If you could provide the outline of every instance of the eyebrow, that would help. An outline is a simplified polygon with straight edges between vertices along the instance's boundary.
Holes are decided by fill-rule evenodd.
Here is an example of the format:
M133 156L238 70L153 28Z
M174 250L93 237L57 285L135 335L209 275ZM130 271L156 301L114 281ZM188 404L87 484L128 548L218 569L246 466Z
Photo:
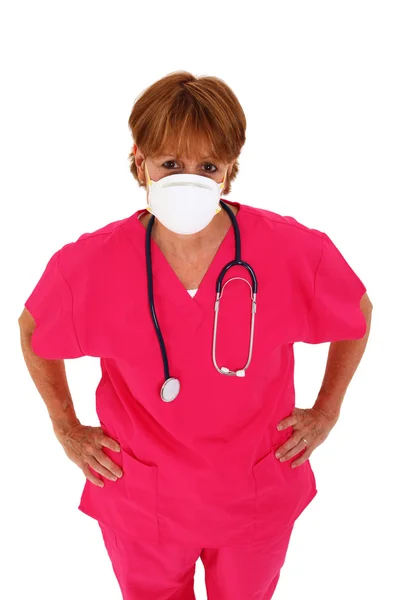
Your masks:
M217 161L219 160L215 157L207 156L198 157L201 159L199 160L210 160ZM174 156L176 155L172 152L173 153L168 153L163 155L162 154L160 158L165 158L170 156Z

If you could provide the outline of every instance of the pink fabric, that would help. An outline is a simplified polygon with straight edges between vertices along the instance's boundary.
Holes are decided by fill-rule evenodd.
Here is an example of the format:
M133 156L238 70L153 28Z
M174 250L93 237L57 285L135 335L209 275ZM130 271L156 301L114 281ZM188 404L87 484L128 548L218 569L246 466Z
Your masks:
M300 342L314 343L362 338L367 326L359 305L366 288L326 234L297 222L295 218L234 202L240 209L237 216L242 238L242 257L256 270L259 286L252 362L244 378L221 376L213 365L211 352L216 279L221 270L234 256L234 231L230 228L195 295L192 299L152 239L155 308L167 348L171 375L181 379L181 392L172 403L164 403L159 396L164 377L161 353L148 306L145 253L145 228L137 217L144 210L85 235L57 250L25 305L38 323L32 338L33 351L44 358L57 359L91 356L100 358L102 375L96 391L96 409L103 430L121 444L121 453L103 449L125 471L122 478L114 482L104 478L104 489L86 480L79 507L82 512L135 539L205 547L230 546L275 539L289 524L294 522L318 492L309 460L295 470L275 458L273 450L291 434L291 428L278 433L276 424L291 413L295 405L293 343ZM250 321L250 298L248 285L239 279L227 284L222 300L218 327L217 364L240 369L247 359ZM227 275L250 278L245 270L235 266Z
M204 566L207 595L208 600L270 600L277 586L281 570L285 560L293 524L283 530L278 538L273 541L267 541L239 546L215 548L206 548L177 545L171 542L149 542L137 540L114 530L103 523L99 522L105 545L124 600L195 600L193 585L197 559L201 560Z

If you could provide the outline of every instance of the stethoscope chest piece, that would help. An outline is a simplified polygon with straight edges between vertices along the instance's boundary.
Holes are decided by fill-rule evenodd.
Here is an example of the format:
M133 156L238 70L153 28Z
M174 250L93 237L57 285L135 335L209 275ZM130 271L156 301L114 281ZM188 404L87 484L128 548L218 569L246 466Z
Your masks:
M241 259L241 241L239 228L234 214L227 204L222 203L223 208L227 211L231 220L234 229L235 241L235 259L227 264L222 270L217 279L212 350L212 357L214 365L219 373L230 376L244 377L251 360L253 347L254 326L256 307L257 279L252 267ZM229 269L235 266L245 267L250 274L252 281L252 286L245 278L244 280L250 287L252 306L252 312L248 358L246 364L240 369L231 370L224 366L220 368L217 363L216 356L216 343L218 314L220 301L224 288L228 282L234 279L244 279L235 277L231 279L222 285L223 278ZM146 262L149 306L156 333L159 343L163 361L165 381L160 391L160 395L162 400L167 403L173 401L178 395L180 391L180 381L176 378L170 376L168 359L164 341L157 318L154 304L153 283L151 252L151 232L155 218L152 214L147 227L145 248L146 250Z
M160 392L161 398L164 402L170 402L174 400L178 396L180 389L180 383L178 379L173 377L171 377L165 381L162 387Z

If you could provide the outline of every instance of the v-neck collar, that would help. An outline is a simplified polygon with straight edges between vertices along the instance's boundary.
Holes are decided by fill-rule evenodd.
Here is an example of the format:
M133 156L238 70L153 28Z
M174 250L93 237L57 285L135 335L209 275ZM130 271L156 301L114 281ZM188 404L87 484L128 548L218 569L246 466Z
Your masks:
M204 311L213 311L215 299L217 278L223 267L235 257L235 242L234 229L232 223L221 242L203 278L198 287L196 294L192 297L180 280L155 241L151 237L151 249L152 269L155 295L161 296L176 306L185 313L190 313L191 317L197 316L195 330L199 326L204 315ZM141 209L132 215L132 226L137 233L136 246L139 252L139 257L146 263L145 242L147 229L140 221L139 217L145 213L147 209ZM221 200L227 204L239 207L236 217L240 231L244 205L224 199Z

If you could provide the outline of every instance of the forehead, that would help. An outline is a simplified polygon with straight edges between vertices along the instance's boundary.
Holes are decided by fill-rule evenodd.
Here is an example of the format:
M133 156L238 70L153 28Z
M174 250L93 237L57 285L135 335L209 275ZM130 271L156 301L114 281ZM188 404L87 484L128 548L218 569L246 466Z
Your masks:
M195 162L199 160L218 160L209 144L203 139L190 138L189 140L184 141L181 145L170 139L169 142L162 146L157 154L159 157L166 158L172 158L181 159L187 162ZM179 149L182 152L179 154Z

